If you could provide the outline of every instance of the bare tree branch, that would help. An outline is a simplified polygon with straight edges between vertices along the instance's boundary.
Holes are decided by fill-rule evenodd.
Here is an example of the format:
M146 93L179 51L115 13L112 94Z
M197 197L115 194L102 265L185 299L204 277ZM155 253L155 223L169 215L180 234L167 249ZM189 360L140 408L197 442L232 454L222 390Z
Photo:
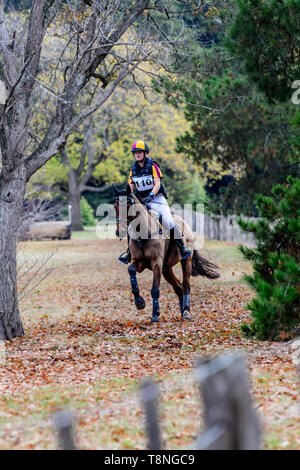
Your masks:
M130 66L130 63L121 71L117 79L113 82L111 86L100 98L95 105L82 112L78 115L74 117L68 125L64 127L61 121L61 109L59 104L56 115L53 120L48 132L38 148L25 160L27 180L52 157L58 153L61 148L65 145L67 138L70 134L81 122L92 114L107 101L123 79L129 74L133 72L134 70L146 57L144 57L136 64Z
M83 191L87 191L96 193L100 193L104 192L108 189L111 188L111 184L109 184L104 186L96 188L96 187L89 186L87 185L82 188Z
M17 69L16 58L13 52L11 47L13 42L10 40L6 25L4 11L4 1L0 0L0 46L4 62L4 74L7 88L10 89L17 80Z
M26 42L24 60L29 63L26 68L26 78L22 88L23 93L25 93L27 101L29 99L34 85L34 81L37 74L40 60L40 56L45 30L43 27L44 9L45 0L33 0L29 21L27 41ZM29 61L29 57L33 57L33 59Z

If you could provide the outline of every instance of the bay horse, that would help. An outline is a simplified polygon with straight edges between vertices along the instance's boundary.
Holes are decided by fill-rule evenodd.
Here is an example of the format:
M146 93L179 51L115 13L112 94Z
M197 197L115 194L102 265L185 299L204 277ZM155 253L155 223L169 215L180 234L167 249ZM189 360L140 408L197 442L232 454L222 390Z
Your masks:
M220 276L216 265L201 257L194 247L195 237L186 221L179 216L175 215L174 220L181 228L188 245L192 250L192 255L182 261L177 245L163 234L158 235L158 224L153 223L153 216L136 196L130 192L129 185L126 190L120 191L113 185L115 197L114 207L116 214L116 236L121 236L121 232L125 237L127 232L130 237L129 246L131 257L131 263L128 269L132 291L137 309L141 310L145 308L145 301L140 293L136 274L148 269L153 272L153 282L151 292L153 303L153 309L151 323L159 322L160 310L159 304L161 276L163 275L167 282L171 284L178 298L182 321L191 320L190 309L190 276L203 276L210 279L215 279ZM182 283L176 277L172 268L181 261L183 277ZM140 229L137 231L137 224Z

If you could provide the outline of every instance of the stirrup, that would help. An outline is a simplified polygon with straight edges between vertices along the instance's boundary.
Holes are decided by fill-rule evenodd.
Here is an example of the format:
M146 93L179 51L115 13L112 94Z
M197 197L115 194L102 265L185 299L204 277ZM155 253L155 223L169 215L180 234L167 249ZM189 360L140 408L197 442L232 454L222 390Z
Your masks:
M121 254L118 259L122 263L127 265L131 260L131 256L129 250L127 250ZM127 256L124 256L125 255Z

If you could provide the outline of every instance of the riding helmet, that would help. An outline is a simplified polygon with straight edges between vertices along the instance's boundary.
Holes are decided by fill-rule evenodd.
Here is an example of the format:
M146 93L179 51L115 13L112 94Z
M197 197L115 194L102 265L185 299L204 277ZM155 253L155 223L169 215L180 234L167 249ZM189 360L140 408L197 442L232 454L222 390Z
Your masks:
M137 151L143 151L147 153L149 152L149 148L147 144L143 141L139 140L141 141L136 141L133 145L131 151L133 153Z

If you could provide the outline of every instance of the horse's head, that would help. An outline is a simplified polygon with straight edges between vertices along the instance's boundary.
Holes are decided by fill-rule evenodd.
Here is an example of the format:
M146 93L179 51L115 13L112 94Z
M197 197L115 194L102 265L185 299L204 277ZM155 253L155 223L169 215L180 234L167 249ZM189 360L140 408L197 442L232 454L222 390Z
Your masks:
M116 214L116 236L121 238L125 238L127 231L127 227L130 220L129 219L128 214L129 208L134 202L133 195L132 197L129 185L127 186L126 190L117 190L116 186L112 185L115 197L114 206Z
M128 185L126 190L119 191L113 184L113 188L115 197L114 207L116 212L116 221L117 225L116 230L116 236L121 238L125 238L128 229L128 225L134 220L138 217L138 223L133 230L138 230L139 233L135 232L136 233L130 235L131 239L135 237L139 238L140 234L140 232L144 234L147 233L150 225L149 220L149 215L142 203L142 201L135 195L131 193L129 185Z

